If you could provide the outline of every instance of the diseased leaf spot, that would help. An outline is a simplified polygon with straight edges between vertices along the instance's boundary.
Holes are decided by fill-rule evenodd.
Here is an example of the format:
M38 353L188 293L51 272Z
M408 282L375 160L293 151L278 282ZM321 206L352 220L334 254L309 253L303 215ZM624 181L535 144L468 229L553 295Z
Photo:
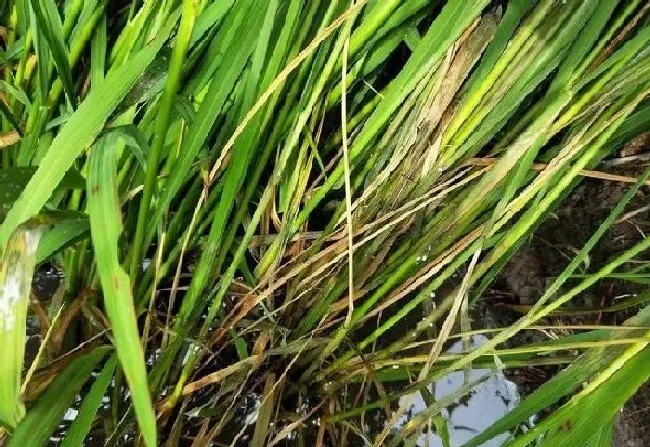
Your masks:
M120 282L118 277L116 276L114 276L113 279L114 287L116 291L119 291L120 287Z
M561 424L558 429L558 432L568 432L572 430L572 424L571 420L567 420Z

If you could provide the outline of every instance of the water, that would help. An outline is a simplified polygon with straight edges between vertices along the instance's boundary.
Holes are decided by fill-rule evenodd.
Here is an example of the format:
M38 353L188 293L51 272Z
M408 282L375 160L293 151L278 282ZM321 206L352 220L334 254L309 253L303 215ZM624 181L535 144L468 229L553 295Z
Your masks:
M470 381L475 381L482 378L487 377L483 382L476 386L470 394L457 405L445 409L442 413L447 422L452 447L460 446L484 430L514 408L520 402L520 396L514 383L506 379L502 373L491 369L472 369L470 376ZM460 371L449 374L435 383L435 396L437 400L458 390L464 384L464 373ZM407 413L412 417L428 408L419 392L413 397L413 402ZM422 435L418 441L418 446L424 447L442 447L442 440L435 434L430 434L428 446L426 442L426 435ZM508 437L507 432L483 444L484 447L500 447ZM472 337L471 346L475 348L485 343L488 339L483 336L479 335ZM458 340L447 352L454 353L462 352L462 342ZM397 423L397 430L407 423L409 416L403 416ZM402 397L400 404L404 403L409 397Z

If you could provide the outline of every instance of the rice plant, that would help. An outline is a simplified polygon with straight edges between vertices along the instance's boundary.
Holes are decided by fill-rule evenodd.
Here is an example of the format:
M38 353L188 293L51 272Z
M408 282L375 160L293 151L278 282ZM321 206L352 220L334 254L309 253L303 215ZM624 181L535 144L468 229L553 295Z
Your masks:
M609 445L615 415L650 375L650 310L644 297L628 305L639 312L619 326L587 326L553 341L507 348L503 344L520 332L540 325L605 277L646 277L643 257L650 245L647 237L598 266L589 266L590 253L648 181L650 169L635 177L614 175L601 168L625 143L650 130L650 4L640 0L115 0L10 0L2 4L0 231L0 421L3 439L11 446L66 445L416 445L421 436L435 431L447 447L445 409L476 385L468 380L454 396L436 400L430 385L452 371L468 371L477 364L495 371L555 363L559 372L500 420L465 445L475 447L507 431L509 445ZM627 184L627 191L549 286L515 322L488 333L489 342L470 350L470 336L482 327L470 314L510 258L587 176ZM29 291L34 271L47 264L59 268L64 278L51 299ZM399 427L396 423L419 391L428 408ZM38 351L26 361L27 321L40 334ZM466 349L458 355L445 352L452 340L462 339ZM525 431L520 426L546 408L549 414Z

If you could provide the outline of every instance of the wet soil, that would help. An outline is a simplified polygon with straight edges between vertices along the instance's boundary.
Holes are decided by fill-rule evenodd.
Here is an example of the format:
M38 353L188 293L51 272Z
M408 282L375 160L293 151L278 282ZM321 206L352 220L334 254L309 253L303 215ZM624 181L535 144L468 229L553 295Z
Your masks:
M533 236L520 247L483 297L476 310L483 326L500 327L512 324L528 306L532 305L596 230L630 185L625 183L586 178L552 216L538 227ZM610 260L642 239L650 232L650 214L646 208L650 203L650 186L640 190L627 207L622 218L611 228L591 253L588 264L581 267L584 273L593 272ZM624 407L616 420L613 447L638 447L650 445L650 385L645 384ZM622 280L606 279L572 301L569 307L580 308L602 308L616 303L627 296L648 289L641 285ZM605 312L549 318L543 323L555 325L599 324L619 324L636 313L643 305L616 312ZM510 371L509 378L518 384L519 390L523 395L529 394L557 372L558 367L543 367ZM633 147L628 146L618 155L629 158L629 163L611 163L602 170L626 176L637 176L650 163ZM535 331L526 331L508 342L513 346L546 340L548 335ZM650 148L650 138L642 141L640 149L647 153ZM650 253L644 253L636 261L650 260Z

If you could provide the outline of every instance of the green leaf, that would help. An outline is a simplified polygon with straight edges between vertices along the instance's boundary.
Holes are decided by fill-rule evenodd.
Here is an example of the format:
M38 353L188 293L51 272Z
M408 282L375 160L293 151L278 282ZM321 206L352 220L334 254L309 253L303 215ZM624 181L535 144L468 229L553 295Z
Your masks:
M85 438L90 430L95 417L113 377L117 362L115 355L109 358L101 372L96 378L89 392L85 397L77 415L75 419L68 429L65 437L61 445L63 447L81 447Z
M104 302L111 326L118 357L130 388L134 408L146 446L156 446L156 420L149 393L143 350L141 345L130 281L129 277L121 266L119 260L118 242L122 229L121 217L117 189L116 169L117 159L115 139L109 135L99 140L91 150L87 192L91 231L91 237L95 253L97 267L104 297Z
M135 125L122 125L124 126L111 127L108 132L118 135L122 138L125 144L131 151L134 156L143 169L146 170L146 155L149 151L149 145L145 136Z
M233 5L234 0L224 0L217 2L211 2L197 18L192 33L190 41L190 47L193 47L204 35L211 27L218 25L223 18Z
M616 418L615 417L610 419L610 421L601 427L590 439L587 443L585 447L611 447L614 427L614 422Z
M650 349L645 348L626 362L603 383L594 390L585 395L577 395L566 404L528 432L515 440L513 446L524 446L537 435L546 434L540 447L548 447L552 446L565 447L585 445L594 436L594 427L603 427L612 419L624 404L646 381L650 375ZM604 370L611 368L611 364L606 366Z
M4 217L11 209L13 205L19 198L24 189L38 169L34 167L12 167L12 168L0 170L0 209L0 219ZM59 185L53 191L58 191L68 189L83 189L85 186L85 180L78 171L74 169L70 169L65 174Z
M20 58L21 54L24 50L25 39L22 37L15 41L7 47L6 51L2 52L0 57L2 58L3 62L10 61L18 60Z
M608 349L592 351L582 356L543 385L530 395L514 409L483 432L469 441L464 447L476 447L497 435L513 427L572 392L593 374L613 361L622 349L613 347ZM546 301L557 292L601 238L622 212L646 179L650 177L650 169L647 169L634 185L626 192L582 249L548 289L538 303ZM628 323L636 325L647 325L650 321L650 307L640 312L638 316L632 319ZM625 336L634 336L629 333Z
M88 235L90 228L89 221L87 217L83 219L78 219L68 220L56 225L42 236L36 255L36 263L39 264L45 261L53 255Z
M63 34L61 19L54 0L30 0L38 29L43 34L51 52L53 60L63 84L64 89L69 100L74 105L76 105L76 101L73 84L71 70L68 58L68 54Z
M111 348L99 347L86 354L74 359L58 377L52 383L29 411L27 415L17 428L8 444L9 447L39 446L46 445L52 434L57 428L66 411L72 404L79 391L97 365L106 355Z
M420 41L416 50L395 79L389 84L384 93L382 100L368 119L350 147L350 155L352 162L369 146L416 85L436 63L442 59L445 53L453 43L480 13L483 8L488 2L484 0L458 1L453 0L445 4L442 10L426 34ZM328 191L335 187L343 175L344 167L340 162L322 187L316 190L310 198L294 223L291 233L295 234L311 212L324 198Z
M106 53L108 44L107 41L107 24L106 15L104 14L100 20L93 34L91 42L91 68L90 66L91 87L99 86L104 79L106 67Z
M176 13L175 19L171 20L157 38L139 52L126 63L111 71L101 85L92 91L66 123L58 134L34 175L8 214L0 229L0 251L4 247L11 233L22 223L39 212L74 161L81 152L91 144L102 129L106 121L123 98L153 60L167 38L178 17Z
M25 412L21 397L21 376L22 372L26 339L26 318L32 279L35 263L35 255L43 227L29 228L22 226L16 230L10 239L0 265L0 346L2 346L2 366L0 370L0 424L12 431L24 416Z
M4 102L5 101L0 101L0 112L7 120L11 125L18 133L20 135L22 135L22 131L19 120Z
M224 63L219 66L214 76L215 82L211 82L207 93L196 114L196 118L188 130L187 134L183 139L180 155L176 160L160 196L160 205L157 209L153 226L157 225L166 209L167 209L186 179L185 177L200 150L204 145L207 138L229 95L238 79L254 48L258 37L256 33L244 33L243 28L249 29L251 22L260 23L263 16L257 8L247 19L248 23L242 23L240 30L247 39L232 42L230 47L223 51L232 56L228 63Z
M17 100L22 104L27 107L31 107L31 103L25 92L21 89L13 86L4 80L0 80L0 90L10 94Z
M164 88L157 106L152 145L147 155L147 163L145 167L145 176L131 255L131 263L130 272L132 277L136 278L141 269L142 248L146 225L154 192L158 186L158 171L162 150L164 146L171 119L171 112L176 93L180 83L184 61L189 45L190 37L196 16L198 4L193 0L184 0L182 4L182 15L170 60Z
M25 36L30 25L30 20L28 0L16 0L14 3L16 9L18 21L18 28L20 36Z
M31 31L33 34L34 47L36 55L37 65L39 99L41 104L45 104L47 100L47 96L49 89L49 77L48 68L50 61L50 53L46 43L46 39L41 26L35 26L38 22L38 19L36 18L34 8L30 5L29 9L30 19L30 23L34 25ZM32 0L25 0L30 2Z
M196 118L196 112L194 109L193 103L187 98L181 95L177 95L173 105L175 110L182 118L188 125L193 125L192 124Z

